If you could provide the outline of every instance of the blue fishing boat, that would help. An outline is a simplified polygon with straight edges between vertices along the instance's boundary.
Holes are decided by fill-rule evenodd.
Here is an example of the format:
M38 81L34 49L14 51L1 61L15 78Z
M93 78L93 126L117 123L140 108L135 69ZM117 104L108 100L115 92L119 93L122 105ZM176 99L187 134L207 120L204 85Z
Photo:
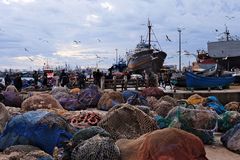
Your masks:
M206 88L221 88L229 86L229 85L235 81L235 77L231 76L227 76L213 77L208 77L197 75L191 72L187 72L185 73L186 79L187 88L197 88L201 89Z

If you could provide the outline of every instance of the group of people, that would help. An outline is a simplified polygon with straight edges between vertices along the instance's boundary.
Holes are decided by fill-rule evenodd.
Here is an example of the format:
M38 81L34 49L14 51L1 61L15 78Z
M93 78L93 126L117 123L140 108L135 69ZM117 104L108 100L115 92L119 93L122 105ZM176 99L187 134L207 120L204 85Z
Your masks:
M12 84L13 82L13 84L16 88L18 91L22 91L21 90L23 86L23 83L21 78L21 74L17 73L16 74L13 79L13 81L9 74L6 74L4 78L5 84L6 87Z

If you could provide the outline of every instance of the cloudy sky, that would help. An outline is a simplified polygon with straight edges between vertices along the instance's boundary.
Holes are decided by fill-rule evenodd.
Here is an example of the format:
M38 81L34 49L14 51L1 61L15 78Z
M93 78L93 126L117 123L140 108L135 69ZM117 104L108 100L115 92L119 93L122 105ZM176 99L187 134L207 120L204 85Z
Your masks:
M140 35L146 36L147 27L146 25L148 17L151 20L155 34L160 42L161 49L168 54L165 64L178 64L178 36L177 27L182 28L182 49L195 54L197 49L207 49L207 41L215 41L218 35L224 31L226 23L233 35L240 35L239 26L240 5L239 1L233 0L130 0L0 0L0 69L10 68L21 69L32 69L41 68L47 61L52 66L68 64L72 67L77 66L91 66L110 67L114 61L117 48L119 54L124 58L126 51L133 49L140 40ZM194 56L183 56L182 65L188 65L189 61L194 61ZM171 40L171 42L166 40L166 34ZM218 28L219 32L215 31Z

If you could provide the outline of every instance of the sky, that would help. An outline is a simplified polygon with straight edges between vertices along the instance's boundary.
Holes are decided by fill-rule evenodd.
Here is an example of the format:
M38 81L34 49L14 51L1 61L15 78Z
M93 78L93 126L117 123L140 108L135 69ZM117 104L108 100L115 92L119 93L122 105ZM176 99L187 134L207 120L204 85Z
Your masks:
M53 67L58 66L64 66L67 62L73 69L76 65L83 67L91 67L95 66L108 68L115 62L116 56L116 49L119 56L125 57L126 51L133 50L139 42L141 35L146 36L147 30L147 22L149 17L153 26L153 30L160 44L161 49L167 53L165 64L178 65L179 35L177 28L182 28L182 51L186 51L192 54L196 54L196 50L207 50L207 42L212 41L216 41L219 36L225 29L226 24L233 35L240 35L239 25L240 5L239 1L235 0L130 0L0 0L0 71L7 68L18 69L26 69L31 70L40 68L47 63ZM191 55L182 55L182 66L186 66L196 58ZM167 40L166 34L168 37L171 41Z

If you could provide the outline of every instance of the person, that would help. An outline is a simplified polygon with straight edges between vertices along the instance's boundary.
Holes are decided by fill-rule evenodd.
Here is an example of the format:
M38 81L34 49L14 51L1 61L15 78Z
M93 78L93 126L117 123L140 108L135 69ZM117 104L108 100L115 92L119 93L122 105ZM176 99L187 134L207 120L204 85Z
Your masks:
M34 71L33 76L34 82L34 86L36 90L38 83L38 79L39 75L38 75L37 71Z
M85 71L82 71L82 73L78 74L78 85L80 89L85 88L85 82L86 80Z
M14 81L14 85L19 92L21 91L23 84L20 73L17 73L15 78Z
M62 72L61 72L59 80L62 87L63 87L69 83L69 78L66 72L64 71L66 70L62 70Z
M4 79L5 83L5 85L6 87L12 83L12 81L8 73L7 73Z
M42 82L43 87L47 87L48 86L48 82L47 73L44 73L43 77Z
M94 81L94 83L100 87L100 83L102 75L102 74L99 70L98 68L97 71L93 73Z

